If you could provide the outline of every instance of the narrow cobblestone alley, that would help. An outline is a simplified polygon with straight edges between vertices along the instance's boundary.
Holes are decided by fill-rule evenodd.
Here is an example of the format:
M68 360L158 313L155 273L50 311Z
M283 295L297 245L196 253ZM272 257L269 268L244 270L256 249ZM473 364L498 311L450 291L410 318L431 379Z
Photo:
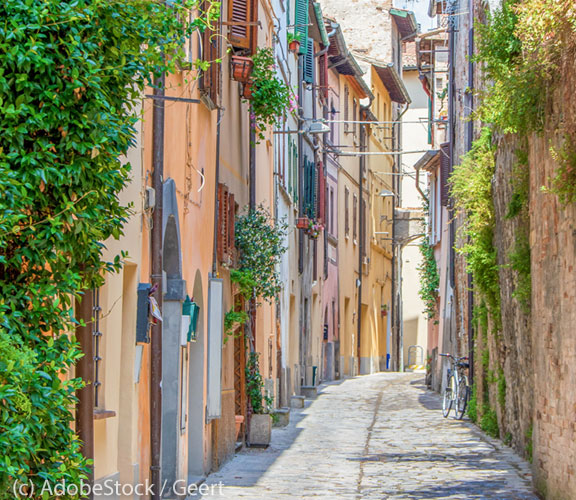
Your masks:
M493 499L504 500L537 499L531 492L529 466L501 443L488 438L471 423L442 417L438 395L426 390L421 374L395 374L387 373L349 379L340 383L325 386L316 400L308 402L304 410L292 410L290 426L274 430L271 446L267 449L249 449L241 452L218 472L208 477L207 485L223 484L202 498L256 499L278 500L310 498L332 500L359 499L381 500L412 499Z

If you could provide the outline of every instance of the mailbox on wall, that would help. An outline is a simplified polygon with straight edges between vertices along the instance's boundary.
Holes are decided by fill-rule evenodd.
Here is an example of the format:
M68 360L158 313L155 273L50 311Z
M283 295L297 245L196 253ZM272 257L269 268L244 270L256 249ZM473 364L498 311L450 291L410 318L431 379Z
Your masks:
M150 331L149 312L150 308L149 303L149 295L151 288L151 284L147 283L139 283L137 291L137 311L136 334L136 343L150 343L149 329Z
M187 296L182 306L182 328L181 345L185 346L187 342L192 342L196 341L198 317L199 313L199 306Z

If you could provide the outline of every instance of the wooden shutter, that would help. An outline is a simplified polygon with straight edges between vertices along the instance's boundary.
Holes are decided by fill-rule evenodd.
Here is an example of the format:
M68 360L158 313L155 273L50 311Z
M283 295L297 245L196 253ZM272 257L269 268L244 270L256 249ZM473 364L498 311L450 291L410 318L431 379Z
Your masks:
M219 21L213 21L212 29L206 29L202 34L202 60L206 61L210 63L210 67L202 73L200 81L200 87L204 94L209 97L215 107L219 105L219 97L221 93L221 62L215 62L221 60L221 30ZM203 6L208 4L203 3Z
M358 199L356 195L354 195L353 198L353 240L357 240L358 215Z
M349 234L349 192L348 188L345 188L345 235L348 236Z
M324 54L319 57L319 83L320 89L319 94L321 98L327 103L328 95L328 59L327 54Z
M441 194L441 206L448 206L450 193L449 184L450 169L451 165L450 156L450 144L451 143L447 142L440 145L440 178L441 186L440 184Z
M228 228L228 251L230 259L234 259L235 245L235 217L236 211L234 194L229 193L228 198L228 215L227 213L228 220L227 224Z
M304 76L303 78L306 83L310 84L314 84L314 44L312 39L308 39L308 48L304 58Z
M228 7L228 23L230 23L229 36L229 41L233 47L250 50L250 53L255 53L257 41L257 25L250 25L250 23L257 23L258 17L258 5L257 0L229 0Z
M344 89L344 101L343 105L344 109L344 132L348 132L349 130L349 122L348 124L349 116L349 89L347 84L345 84Z
M301 34L301 43L299 53L301 55L307 54L308 50L309 38L308 40L309 9L308 0L296 0L295 13L295 22L294 31Z
M325 214L326 192L326 185L323 166L322 162L319 162L317 167L318 183L318 206L317 211L318 217L321 222L325 222Z
M220 183L218 186L217 206L218 212L217 216L218 222L217 247L217 257L219 262L222 262L224 255L224 251L222 235L222 228L224 224L224 220L225 216L223 208L224 190L224 185Z

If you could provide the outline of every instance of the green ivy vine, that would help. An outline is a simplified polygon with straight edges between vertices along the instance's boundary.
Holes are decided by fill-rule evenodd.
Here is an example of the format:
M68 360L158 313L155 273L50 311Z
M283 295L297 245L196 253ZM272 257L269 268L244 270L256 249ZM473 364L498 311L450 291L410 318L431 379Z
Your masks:
M437 313L440 279L433 248L426 237L419 247L422 256L422 260L417 269L419 273L420 283L419 294L424 304L424 313L428 320L435 318Z
M72 426L75 391L83 385L79 379L65 377L81 355L73 331L76 324L72 304L85 290L103 285L106 273L120 270L122 255L106 263L102 258L106 239L119 238L132 210L120 203L119 194L130 181L130 166L123 159L136 138L135 124L140 118L138 111L145 86L163 71L175 71L182 60L184 43L194 30L207 27L202 17L188 22L196 1L180 0L167 3L150 0L13 0L0 5L0 192L0 401L0 499L13 499L13 481L32 484L39 491L44 481L77 484L85 477L90 464L82 457L79 440ZM165 59L160 48L171 57Z
M245 370L247 394L251 409L253 413L258 414L270 413L273 402L273 397L266 394L264 394L264 383L259 366L259 352L251 352L247 360Z

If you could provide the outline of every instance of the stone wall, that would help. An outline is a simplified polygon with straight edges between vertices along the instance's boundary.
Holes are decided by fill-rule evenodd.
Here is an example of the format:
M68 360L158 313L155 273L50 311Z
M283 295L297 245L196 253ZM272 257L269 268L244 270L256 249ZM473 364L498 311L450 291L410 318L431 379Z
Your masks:
M534 355L533 367L535 384L534 397L534 475L536 488L549 500L566 500L576 498L576 279L575 275L576 259L576 207L574 203L564 208L559 205L557 197L542 191L541 186L547 186L557 167L549 152L550 144L558 144L558 135L549 134L530 143L531 186L530 209L531 213L532 283L532 324Z

